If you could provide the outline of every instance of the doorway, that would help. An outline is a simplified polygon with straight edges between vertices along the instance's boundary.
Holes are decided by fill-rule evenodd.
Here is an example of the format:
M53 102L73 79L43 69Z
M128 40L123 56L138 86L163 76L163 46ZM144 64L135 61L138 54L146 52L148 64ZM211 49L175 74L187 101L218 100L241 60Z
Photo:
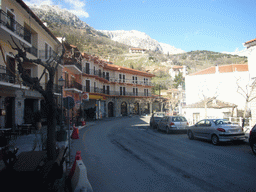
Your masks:
M121 104L121 112L122 116L127 116L127 103L123 101Z
M113 102L109 102L108 105L108 117L114 117L114 106Z

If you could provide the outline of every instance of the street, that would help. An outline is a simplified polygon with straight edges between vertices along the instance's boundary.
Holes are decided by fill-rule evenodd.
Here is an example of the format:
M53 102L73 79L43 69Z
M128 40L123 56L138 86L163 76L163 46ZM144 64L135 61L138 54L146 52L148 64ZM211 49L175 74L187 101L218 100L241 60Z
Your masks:
M256 173L256 159L247 143L225 143L218 146L213 146L210 142L202 140L189 140L186 134L182 133L171 133L167 135L165 132L158 132L149 128L149 116L138 117L134 117L114 118L109 120L97 121L95 125L79 131L80 139L73 141L73 148L81 152L82 159L88 171L88 178L95 192L124 192L141 191L145 192L150 191L158 192L172 191L256 191L255 183Z

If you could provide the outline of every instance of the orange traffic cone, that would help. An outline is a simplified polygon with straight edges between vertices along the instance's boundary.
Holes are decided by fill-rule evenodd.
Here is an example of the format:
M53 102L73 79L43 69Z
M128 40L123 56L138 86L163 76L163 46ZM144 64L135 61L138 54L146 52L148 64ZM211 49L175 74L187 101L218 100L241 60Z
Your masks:
M82 160L81 155L81 151L77 151L76 154L74 163L71 169L68 177L70 178L68 179L72 179L73 175L75 171L76 165L76 161L78 160Z
M73 139L79 139L79 129L75 127L75 124L73 127L73 131L71 137Z

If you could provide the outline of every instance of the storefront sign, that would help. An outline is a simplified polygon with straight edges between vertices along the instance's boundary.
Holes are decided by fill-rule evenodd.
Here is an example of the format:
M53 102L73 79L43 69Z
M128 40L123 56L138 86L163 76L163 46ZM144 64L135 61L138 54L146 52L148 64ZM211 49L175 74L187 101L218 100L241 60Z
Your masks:
M85 93L85 91L82 95L82 100L87 101L89 101L89 93Z

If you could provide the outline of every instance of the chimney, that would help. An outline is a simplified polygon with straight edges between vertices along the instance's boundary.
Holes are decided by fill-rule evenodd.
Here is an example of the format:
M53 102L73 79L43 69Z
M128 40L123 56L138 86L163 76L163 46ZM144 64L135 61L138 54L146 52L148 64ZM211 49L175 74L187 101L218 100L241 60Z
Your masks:
M218 74L219 72L219 68L217 64L216 66L215 69L216 67L216 72L214 73Z

